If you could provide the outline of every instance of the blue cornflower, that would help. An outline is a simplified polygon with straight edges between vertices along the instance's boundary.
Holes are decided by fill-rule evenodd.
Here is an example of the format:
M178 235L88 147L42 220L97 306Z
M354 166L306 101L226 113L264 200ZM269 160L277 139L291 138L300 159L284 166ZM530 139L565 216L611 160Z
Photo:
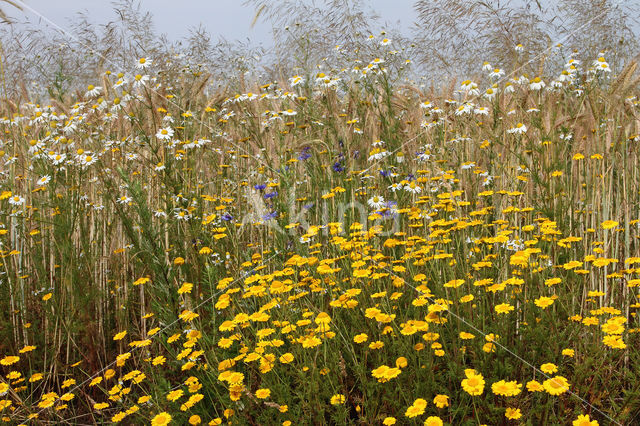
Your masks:
M268 221L272 219L275 219L278 215L277 211L274 211L270 213L263 216L263 220Z
M304 147L302 151L298 157L298 160L303 161L311 157L311 153L309 152L310 148L311 147Z

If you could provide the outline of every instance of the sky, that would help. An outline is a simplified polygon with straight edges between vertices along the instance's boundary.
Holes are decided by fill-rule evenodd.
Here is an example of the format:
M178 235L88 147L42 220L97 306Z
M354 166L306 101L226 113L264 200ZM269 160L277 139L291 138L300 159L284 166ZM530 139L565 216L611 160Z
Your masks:
M222 37L230 41L237 40L246 41L248 37L254 43L270 44L271 38L271 27L260 20L252 29L251 25L255 12L252 7L243 5L244 0L141 0L142 8L153 14L156 31L167 35L170 40L179 40L189 34L189 29L202 24L212 36L214 40ZM107 23L115 17L112 2L104 0L22 0L27 6L22 12L9 6L3 6L6 13L15 20L21 22L28 18L31 23L39 23L45 27L47 19L63 29L68 29L70 21L79 11L85 11L94 17L95 23ZM369 0L370 7L382 17L382 21L401 28L409 28L414 22L416 14L412 7L414 0Z

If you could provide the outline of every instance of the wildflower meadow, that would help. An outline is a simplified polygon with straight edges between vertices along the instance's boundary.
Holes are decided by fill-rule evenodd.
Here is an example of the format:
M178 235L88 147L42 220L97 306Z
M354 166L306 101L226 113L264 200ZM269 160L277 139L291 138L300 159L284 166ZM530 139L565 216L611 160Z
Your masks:
M508 67L487 56L465 77L450 76L428 85L413 80L416 62L401 41L379 31L352 35L360 47L355 53L337 45L322 66L282 68L272 77L234 80L232 85L213 84L212 74L185 55L138 55L127 62L105 61L80 88L63 93L51 85L40 94L27 84L0 104L0 421L9 424L293 425L356 424L391 425L631 425L640 423L640 93L636 60L616 60L606 49L587 59L560 44L533 51L525 43L508 45Z

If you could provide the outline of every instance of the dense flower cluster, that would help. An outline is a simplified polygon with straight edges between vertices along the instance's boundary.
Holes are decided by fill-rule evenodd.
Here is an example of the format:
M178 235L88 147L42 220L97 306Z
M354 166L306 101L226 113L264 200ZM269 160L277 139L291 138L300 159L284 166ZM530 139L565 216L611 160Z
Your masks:
M427 425L459 424L479 420L494 424L520 419L532 423L599 424L591 417L624 416L620 394L636 381L640 358L628 348L638 344L639 239L636 118L638 102L626 76L614 81L604 55L585 68L574 59L548 75L513 75L486 63L479 78L436 92L409 86L394 65L401 53L385 35L374 39L376 51L355 64L327 66L231 93L205 94L200 74L186 67L182 75L163 74L155 58L138 58L134 69L105 73L68 103L15 105L0 121L2 275L0 279L3 319L0 365L0 413L7 422L110 422L126 424L297 424L301 421L393 425L415 420Z

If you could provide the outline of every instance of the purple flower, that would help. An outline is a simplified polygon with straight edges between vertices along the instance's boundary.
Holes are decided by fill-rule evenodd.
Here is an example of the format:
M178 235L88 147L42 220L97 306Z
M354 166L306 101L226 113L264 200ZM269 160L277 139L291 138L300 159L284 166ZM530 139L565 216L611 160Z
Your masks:
M270 199L276 197L278 195L277 191L275 191L268 193L264 194L264 199Z
M254 186L254 189L261 191L265 189L266 187L266 185L264 184L258 184Z
M310 147L304 147L302 151L298 157L298 160L303 161L311 157L311 153L309 153Z
M384 208L381 209L377 212L383 217L395 217L397 214L396 208L397 206L397 202L393 201L387 201L385 204Z
M268 221L272 219L275 219L278 215L277 211L274 211L268 214L263 216L263 220Z
M234 218L233 217L232 215L228 213L224 213L221 217L222 220L226 221L230 221Z
M345 170L345 169L339 161L338 161L334 163L332 167L333 171L339 173Z

